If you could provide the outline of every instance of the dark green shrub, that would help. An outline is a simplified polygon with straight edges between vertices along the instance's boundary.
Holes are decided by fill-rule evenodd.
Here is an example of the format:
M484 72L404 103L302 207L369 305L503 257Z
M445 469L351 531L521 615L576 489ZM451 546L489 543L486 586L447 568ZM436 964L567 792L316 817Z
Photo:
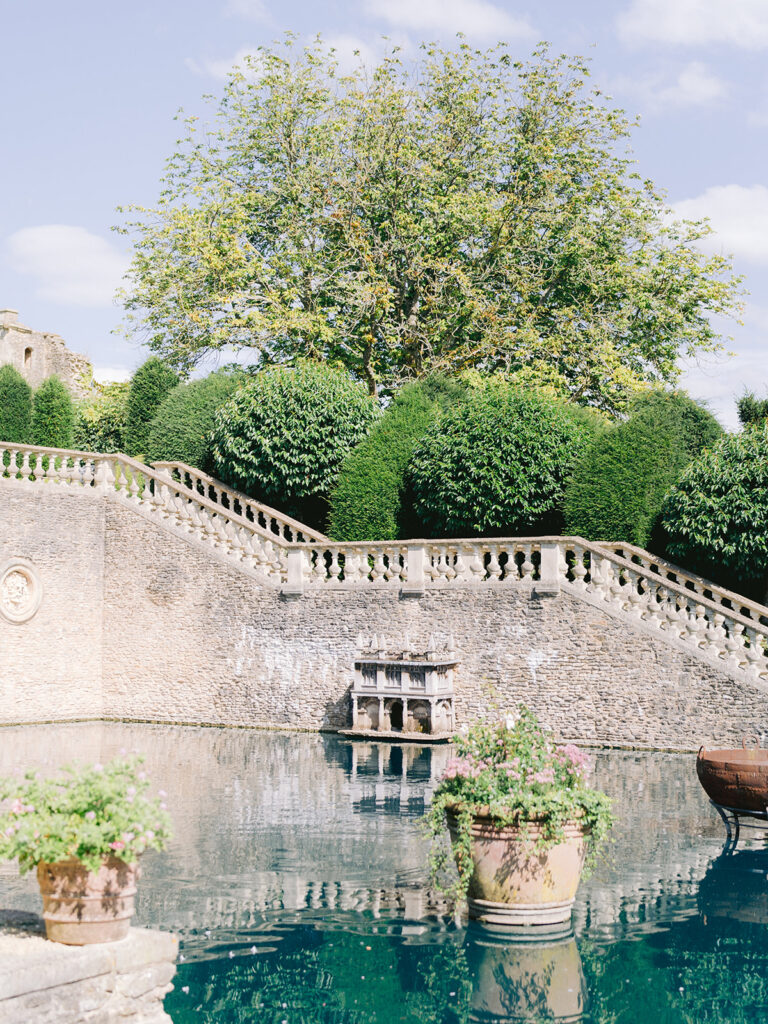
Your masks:
M415 445L435 419L441 405L445 406L465 393L466 389L449 378L436 376L423 381L407 384L400 390L371 432L348 456L341 467L337 485L331 496L328 527L331 537L340 541L384 540L413 535L413 513L404 479L406 470Z
M10 364L0 365L0 440L22 444L31 442L32 390L20 373Z
M264 370L245 382L216 414L212 450L216 473L225 481L313 526L324 527L327 513L327 497L335 484L340 466L351 449L364 437L379 415L378 406L361 384L352 380L346 372L326 365L302 361L294 367L279 366Z
M130 386L128 382L116 382L108 384L96 384L94 393L87 398L76 403L73 437L73 447L79 450L108 453L125 452L126 447L125 434L127 419L127 400Z
M59 448L70 448L72 444L74 421L74 407L70 393L62 381L56 375L45 379L34 393L32 415L32 432L33 444L41 446Z
M417 444L408 470L414 493L414 507L428 536L443 536L547 534L560 532L564 482L594 431L593 423L564 402L535 390L526 390L495 383L471 392L444 413Z
M567 484L564 506L566 532L593 540L622 541L663 551L664 537L658 520L665 495L687 464L704 448L714 443L722 433L720 425L711 414L683 393L651 392L637 398L631 407L629 419L599 434L584 452Z
M165 461L180 461L207 472L213 469L210 453L212 432L216 413L243 381L243 375L219 371L202 379L179 385L167 394L159 406L151 424L145 454L148 462Z
M749 594L764 602L768 599L768 423L722 438L688 466L665 500L662 512L662 521L668 535L667 548L670 555L683 566L717 582Z
M163 361L154 355L137 369L131 380L127 402L125 440L128 455L132 456L145 455L149 436L150 425L162 400L179 382L176 373Z

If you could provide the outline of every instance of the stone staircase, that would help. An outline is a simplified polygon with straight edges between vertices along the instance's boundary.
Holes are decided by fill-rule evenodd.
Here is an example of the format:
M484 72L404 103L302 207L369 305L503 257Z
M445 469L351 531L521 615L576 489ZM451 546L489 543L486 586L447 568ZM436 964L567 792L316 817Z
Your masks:
M768 609L628 544L593 543L578 537L544 537L337 543L272 508L247 497L194 468L174 461L147 466L122 454L93 453L0 443L0 487L81 489L130 508L169 531L295 600L320 589L394 589L404 597L419 597L435 589L524 587L541 600L564 591L615 616L634 628L649 631L689 653L768 693Z

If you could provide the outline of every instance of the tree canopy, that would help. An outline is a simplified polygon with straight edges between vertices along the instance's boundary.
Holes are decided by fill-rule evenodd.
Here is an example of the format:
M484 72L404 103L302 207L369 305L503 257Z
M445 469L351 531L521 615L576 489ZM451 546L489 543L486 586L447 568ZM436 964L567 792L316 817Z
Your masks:
M27 444L31 442L32 389L20 373L10 364L3 364L0 368L0 440L23 444Z
M41 446L65 449L71 447L75 415L74 406L69 391L60 378L54 375L45 379L34 393L32 408L31 430L33 444Z
M289 362L300 356L342 364L375 391L433 370L498 370L542 376L578 402L616 410L638 383L676 381L678 357L721 348L710 315L734 311L739 287L727 258L704 255L696 243L711 230L705 222L675 221L660 192L637 173L627 146L634 122L589 84L589 62L538 49L529 62L514 61L502 44L484 53L463 44L453 51L424 45L419 62L405 64L394 47L376 67L342 75L335 55L319 40L301 50L290 37L282 48L261 49L232 74L210 124L186 117L185 134L167 165L155 208L131 207L122 230L134 236L135 248L125 296L127 330L144 336L153 350L184 372L213 348L252 349L258 362Z

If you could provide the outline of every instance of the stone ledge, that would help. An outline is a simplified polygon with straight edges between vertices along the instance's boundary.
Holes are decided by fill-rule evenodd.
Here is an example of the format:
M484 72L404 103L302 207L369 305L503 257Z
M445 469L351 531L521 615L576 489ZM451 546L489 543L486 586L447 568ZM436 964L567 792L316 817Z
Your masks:
M41 1000L56 999L53 990L102 976L112 978L119 988L129 996L131 987L136 995L143 995L152 988L167 984L175 971L175 963L178 951L178 938L171 933L133 928L123 941L78 947L49 942L45 937L43 921L36 915L14 911L0 911L0 1019L6 1020L4 1007L11 1006L8 1002L35 994ZM146 975L149 983L145 986L136 983L126 986L123 979L136 974ZM115 984L106 986L111 990Z

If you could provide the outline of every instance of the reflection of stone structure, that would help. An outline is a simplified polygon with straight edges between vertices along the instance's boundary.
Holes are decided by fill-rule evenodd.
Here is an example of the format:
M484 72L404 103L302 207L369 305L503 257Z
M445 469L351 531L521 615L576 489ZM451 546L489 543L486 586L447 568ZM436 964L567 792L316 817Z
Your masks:
M86 357L70 351L61 337L51 333L34 331L30 328L18 323L18 313L14 310L0 308L0 365L9 364L19 371L34 389L46 378L56 374L76 398L84 397L89 393L92 368Z
M360 638L358 642L359 649L354 664L355 680L351 691L353 732L364 734L376 731L385 734L396 733L413 736L425 741L449 738L456 728L453 701L453 673L459 661L454 652L452 638L443 654L437 652L434 637L429 638L424 653L408 650L396 653L387 649L387 644L373 637L367 644Z

